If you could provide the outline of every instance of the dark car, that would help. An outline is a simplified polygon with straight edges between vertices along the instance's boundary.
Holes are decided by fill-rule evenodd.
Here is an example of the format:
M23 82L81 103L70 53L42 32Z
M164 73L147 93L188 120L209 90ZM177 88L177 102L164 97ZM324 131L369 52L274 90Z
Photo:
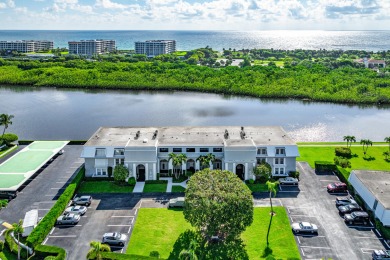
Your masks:
M340 214L342 215L350 213L357 211L361 211L362 209L356 204L346 204L348 205L339 206L338 209Z
M372 253L372 259L375 260L380 260L384 259L389 260L390 258L390 251L382 250L374 250Z
M332 183L327 185L327 191L330 193L346 193L348 189L346 184L341 182L335 182L337 183Z
M75 205L82 205L89 206L92 202L92 197L90 196L80 196L82 197L77 197L73 199L72 204Z
M337 207L346 205L351 204L356 204L357 206L357 202L350 196L346 197L337 197L335 202Z
M0 191L0 199L6 199L11 200L15 198L16 198L17 194L16 192L6 191Z
M361 224L366 225L370 222L369 217L368 213L367 213L363 211L356 211L349 214L345 214L344 217L344 221L348 224L352 225L353 224Z

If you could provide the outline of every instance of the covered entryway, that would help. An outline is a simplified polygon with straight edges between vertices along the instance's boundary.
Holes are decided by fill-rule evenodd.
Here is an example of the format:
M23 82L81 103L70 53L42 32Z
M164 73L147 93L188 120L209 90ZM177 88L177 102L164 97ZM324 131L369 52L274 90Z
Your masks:
M160 173L165 174L163 175L168 174L168 160L163 159L163 160L160 161Z
M221 170L222 168L222 161L220 159L216 159L213 163L213 169L217 169Z
M141 182L145 181L145 166L141 164L137 166L136 169L137 181L143 181Z
M236 174L241 180L245 180L245 168L243 164L238 164L236 167Z
M195 161L192 159L188 159L190 160L187 160L186 166L186 170L191 172L194 173L195 171Z

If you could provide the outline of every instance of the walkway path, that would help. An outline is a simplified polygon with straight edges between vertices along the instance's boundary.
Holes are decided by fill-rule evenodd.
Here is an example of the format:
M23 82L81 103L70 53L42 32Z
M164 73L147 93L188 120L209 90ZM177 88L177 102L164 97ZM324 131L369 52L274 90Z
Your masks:
M145 185L145 182L136 182L136 184L133 190L133 193L142 193Z
M172 186L180 186L184 188L188 187L187 186L187 180L184 181L180 183L173 183L172 179L174 178L171 177L160 177L160 180L166 180L168 181L167 188L166 192L172 192Z

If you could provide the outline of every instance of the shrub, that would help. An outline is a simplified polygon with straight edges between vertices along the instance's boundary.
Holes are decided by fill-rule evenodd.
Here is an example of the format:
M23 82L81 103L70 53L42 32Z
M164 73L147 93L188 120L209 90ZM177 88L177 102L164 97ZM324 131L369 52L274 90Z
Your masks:
M118 182L124 182L127 177L129 173L128 169L124 166L119 164L115 166L113 174L114 176L114 180Z
M46 259L65 260L66 258L66 251L62 248L56 246L42 245L37 245L34 249L35 254L33 259L43 259L48 260Z
M145 184L165 184L169 181L165 180L147 180L146 179Z
M254 184L255 181L253 179L249 179L248 182L250 184Z
M5 233L5 244L12 253L17 255L18 253L18 246L14 239L11 236L11 234L12 230L7 230ZM20 254L21 258L27 259L27 250L21 247L20 248Z
M298 171L290 171L289 174L290 177L297 178L299 181L300 172Z
M0 210L2 207L6 207L8 204L8 200L0 200Z
M124 254L112 252L102 252L101 256L102 254L103 259L108 260L145 260L147 259L154 260L157 258L149 256L144 256L128 254Z
M150 253L150 257L159 258L160 258L160 255L158 251L151 251Z
M97 177L85 177L83 180L86 182L98 182L102 181L100 182L114 181L114 178L113 177L109 178L111 177L101 177L95 178Z
M85 173L85 169L84 167L79 170L76 176L58 199L54 205L41 221L38 224L33 230L26 240L26 244L30 247L34 247L42 243L54 225L56 221L56 219L60 216L67 206L69 202L73 196L79 185L83 179Z
M136 183L135 177L131 177L128 179L128 183L130 186L134 186Z
M334 159L335 164L341 166L343 168L351 168L351 164L349 160L347 158L339 157L336 156Z
M18 140L18 136L15 134L11 133L7 133L2 136L1 137L2 140L8 145Z
M341 157L347 158L351 158L352 156L351 149L346 147L336 147L335 150L335 155Z
M321 172L328 172L336 170L336 166L334 162L324 161L315 161L315 171L320 173Z
M4 249L4 242L2 241L0 241L0 251L1 253Z

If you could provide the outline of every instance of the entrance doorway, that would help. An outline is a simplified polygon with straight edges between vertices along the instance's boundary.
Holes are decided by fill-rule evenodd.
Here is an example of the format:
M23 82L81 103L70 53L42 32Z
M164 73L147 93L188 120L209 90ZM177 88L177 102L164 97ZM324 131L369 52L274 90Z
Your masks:
M241 180L245 180L245 168L243 164L238 164L236 167L236 174Z
M143 181L141 182L145 181L145 166L141 164L136 167L137 181Z

